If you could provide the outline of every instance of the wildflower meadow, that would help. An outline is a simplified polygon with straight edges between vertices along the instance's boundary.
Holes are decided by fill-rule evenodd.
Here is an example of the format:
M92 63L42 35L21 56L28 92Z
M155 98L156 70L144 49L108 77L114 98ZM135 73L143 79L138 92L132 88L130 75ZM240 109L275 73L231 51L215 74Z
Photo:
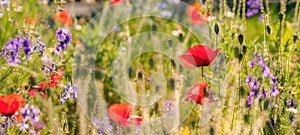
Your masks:
M299 112L300 96L300 27L300 0L0 0L0 135L87 135L91 134L110 135L211 135L246 135L250 134L283 135L300 135L300 116Z

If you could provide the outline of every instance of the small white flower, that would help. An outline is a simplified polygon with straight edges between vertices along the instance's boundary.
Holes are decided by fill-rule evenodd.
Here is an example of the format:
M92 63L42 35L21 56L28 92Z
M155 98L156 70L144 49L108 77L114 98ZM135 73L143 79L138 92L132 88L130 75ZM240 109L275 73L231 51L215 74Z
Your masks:
M175 31L172 31L172 35L177 36L179 36L181 34L183 36L186 34L180 29L179 29Z
M291 112L295 114L298 113L298 110L294 108L287 108L286 111Z

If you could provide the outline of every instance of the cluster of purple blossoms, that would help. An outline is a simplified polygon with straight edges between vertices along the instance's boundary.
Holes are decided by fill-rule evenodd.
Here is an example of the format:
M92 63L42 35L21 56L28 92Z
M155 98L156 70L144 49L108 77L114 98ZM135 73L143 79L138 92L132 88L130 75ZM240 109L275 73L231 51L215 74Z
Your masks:
M175 110L174 109L174 105L173 101L174 103L173 99L170 98L163 101L163 106L161 110L162 113L167 113L167 115L172 115L173 114Z
M31 42L29 38L25 38L22 40L18 35L16 39L10 39L6 45L4 47L1 53L0 54L1 54L3 58L7 58L7 62L11 63L12 64L17 64L21 62L21 59L19 58L20 50L22 47L27 59L30 60L30 54L32 49L31 48Z
M46 46L40 39L39 37L35 46L33 46L33 51L36 52L40 52L40 56L43 56L45 49L46 51Z
M2 130L6 128L7 128L11 127L12 123L13 123L17 120L16 115L11 116L11 117L3 115L1 115L0 122Z
M41 69L45 74L45 76L49 76L52 72L54 72L56 68L54 67L56 67L55 64L52 59L47 57L43 57L42 59L43 67Z
M40 122L39 121L40 112L39 108L38 108L33 105L30 105L29 103L25 105L24 108L21 109L21 113L22 117L23 118L21 122L16 125L19 126L19 127L21 131L27 131L29 129L29 132L31 135L35 135L38 131L44 128L45 128L45 124L44 124ZM30 125L32 125L34 126L34 130L30 129Z
M114 128L113 125L112 126L108 117L106 117L102 120L101 120L97 118L92 118L92 121L95 127L97 128L98 134L103 135L104 135L105 130L104 129L106 129L106 131L110 133L112 132Z
M289 119L291 124L292 124L294 120L294 114L297 113L297 107L295 103L294 104L294 99L292 98L291 97L287 104L287 110L292 113L290 114Z
M56 38L57 38L59 42L60 43L56 45L56 50L58 55L60 55L63 50L69 45L72 39L72 38L71 34L67 32L63 29L61 27L61 30L60 28L56 34Z
M248 65L252 71L256 65L261 67L261 71L263 79L264 78L271 77L272 83L271 89L270 92L270 96L275 97L279 94L279 92L276 86L277 80L277 79L275 76L271 75L271 73L270 69L265 62L261 54L258 54L256 59L251 60L248 64ZM258 85L258 78L253 76L252 74L251 74L246 77L245 82L249 84L250 90L251 90L249 95L246 100L247 101L247 105L251 110L251 106L253 103L253 97L255 98L260 97L260 101L262 98L262 97L266 98L267 96L267 91L263 86L262 88L262 92L260 93Z
M75 99L76 97L77 99L78 89L76 85L73 85L69 82L67 86L65 86L65 91L62 95L60 101L61 105L64 104L67 99L71 98Z
M260 0L248 0L247 3L248 9L247 7L246 16L249 17L250 17L259 13L261 9L261 5Z
M272 84L270 94L272 97L276 97L279 93L279 91L276 87L277 79L275 76L272 76Z

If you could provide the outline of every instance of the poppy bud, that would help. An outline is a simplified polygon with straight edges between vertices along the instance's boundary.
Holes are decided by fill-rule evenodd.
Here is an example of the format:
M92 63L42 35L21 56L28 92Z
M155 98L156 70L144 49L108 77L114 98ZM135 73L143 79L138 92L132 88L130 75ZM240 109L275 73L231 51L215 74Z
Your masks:
M279 13L279 20L282 21L284 16L284 14L283 13Z
M138 78L139 80L143 79L143 75L144 76L142 71L139 71L138 74Z
M158 25L154 24L152 26L152 31L157 31L157 26Z
M241 46L243 44L244 38L243 34L239 34L238 36L238 40Z
M29 84L32 86L36 85L36 78L35 77L31 75L29 79Z
M169 47L172 47L172 39L168 39L168 43Z
M220 24L216 23L214 25L214 30L217 35L219 34L219 25Z
M298 36L295 34L293 37L293 39L294 45L298 39Z
M269 36L272 32L270 25L267 25L266 28L268 34Z
M179 35L179 41L183 42L184 38L183 34L181 32Z
M151 57L148 62L151 68L154 68L155 62L154 64L154 59Z
M134 78L134 72L132 68L130 67L129 66L128 73L129 78Z
M174 90L175 88L175 80L172 78L171 77L168 81L168 85L170 90Z
M247 50L247 48L244 44L242 47L242 53L245 54Z
M268 109L269 105L269 101L270 100L266 99L263 105L263 109L266 110Z

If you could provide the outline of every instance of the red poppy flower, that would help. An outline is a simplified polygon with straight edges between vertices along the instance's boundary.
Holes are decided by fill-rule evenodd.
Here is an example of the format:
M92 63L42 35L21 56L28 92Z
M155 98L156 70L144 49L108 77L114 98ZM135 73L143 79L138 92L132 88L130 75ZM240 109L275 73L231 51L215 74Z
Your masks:
M206 22L208 18L209 14L207 13L205 13L204 17L202 13L204 13L204 8L200 7L202 6L198 4L193 4L189 6L187 10L188 17L189 15L190 17L190 21L192 25L205 25Z
M70 16L68 10L64 10L58 13L53 16L53 20L61 23L65 25L66 26L71 26L73 23L72 17Z
M24 102L24 98L21 96L17 94L9 94L11 95L4 96L0 96L0 113L6 116L10 116L14 114L15 114L15 112L19 110L23 106Z
M208 66L214 60L218 53L221 49L222 48L218 48L215 50L213 50L207 46L201 45L197 45L188 49L188 51L184 54L180 56L180 60L185 67L188 68L204 66Z
M125 2L125 0L112 0L110 3L110 5L114 5L118 3L119 2Z
M58 70L57 72L52 75L51 74L50 80L50 84L49 85L51 88L57 86L61 79L62 79L64 71L63 67L62 69Z
M198 104L202 105L206 103L209 99L208 98L210 90L207 86L208 86L207 83L197 83L199 84L195 84L190 90L188 94L185 99L185 101L192 100L196 102Z
M142 123L143 118L138 116L131 116L131 114L130 114L133 108L130 104L114 104L109 107L108 116L111 120L119 124L127 127L132 123L136 125L140 125L141 121Z

